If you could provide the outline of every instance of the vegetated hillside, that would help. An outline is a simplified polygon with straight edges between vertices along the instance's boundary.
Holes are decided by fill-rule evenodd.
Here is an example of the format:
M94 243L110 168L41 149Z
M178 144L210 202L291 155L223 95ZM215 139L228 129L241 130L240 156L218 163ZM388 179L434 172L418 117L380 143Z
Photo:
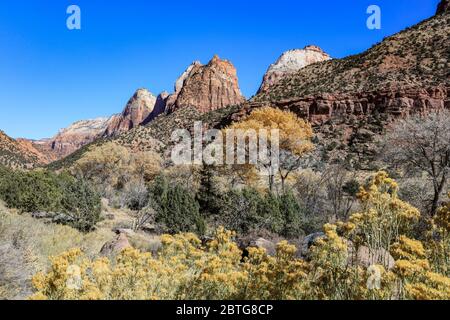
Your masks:
M450 108L448 94L450 86L449 67L450 48L448 39L450 35L450 17L447 10L425 21L388 38L361 54L345 58L321 62L305 67L294 73L289 73L271 85L264 87L250 102L238 108L227 108L203 114L191 107L180 108L174 114L162 115L145 126L138 127L113 139L120 144L139 150L159 150L164 152L174 129L193 129L194 122L202 120L210 127L220 127L231 122L240 120L255 108L268 105L290 110L313 123L317 136L315 141L323 159L328 162L334 159L344 159L356 168L370 168L372 162L377 153L376 142L381 139L389 123L396 118L443 108ZM77 160L87 149L83 148L68 158L56 163L53 167L64 167ZM103 143L104 139L93 143Z
M212 128L222 128L230 124L231 116L239 110L239 106L234 106L203 113L192 107L182 108L168 115L161 115L147 125L138 127L114 137L98 139L92 143L81 148L69 156L59 161L54 162L48 167L56 170L69 167L83 156L87 151L111 141L135 151L155 151L164 154L168 149L171 144L171 137L173 132L178 129L184 129L193 132L195 122L199 121L203 123L205 127Z
M204 127L213 128L222 128L228 124L227 120L229 115L237 111L239 107L235 106L202 113L193 107L181 108L175 112L165 116L161 116L147 126L139 127L118 137L116 140L119 144L124 145L133 149L144 151L149 149L154 150L154 140L156 139L161 143L162 151L171 144L171 137L173 132L178 129L185 129L193 133L194 125L195 122L202 122Z
M290 110L307 119L315 126L316 142L325 161L344 160L356 168L371 169L378 153L377 142L384 139L384 133L392 121L416 113L424 113L450 107L449 93L450 85L450 18L448 11L440 10L438 14L431 18L390 37L363 53L345 58L316 63L284 77L255 96L249 104L232 118L238 120L256 108L267 105Z
M407 88L424 88L440 86L448 87L450 83L449 76L450 64L450 46L449 42L450 30L450 14L444 13L433 17L419 24L387 38L380 43L363 53L342 59L335 59L310 65L294 74L290 74L267 90L263 91L254 98L253 102L275 101L327 94L369 92Z
M0 165L4 165L8 167L13 168L27 169L35 167L37 165L42 163L40 157L39 152L32 147L28 148L23 144L13 139L0 130Z

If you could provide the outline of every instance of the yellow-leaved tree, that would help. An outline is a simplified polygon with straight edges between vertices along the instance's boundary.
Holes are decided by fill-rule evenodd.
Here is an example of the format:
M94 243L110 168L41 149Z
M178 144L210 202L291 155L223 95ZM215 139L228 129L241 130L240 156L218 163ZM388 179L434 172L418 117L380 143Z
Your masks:
M272 160L272 155L268 153L267 162L260 162L268 171L269 190L273 191L275 186L275 175L278 174L280 178L283 192L286 190L286 181L291 173L299 168L301 164L300 161L304 155L312 151L314 147L311 141L313 137L313 131L311 125L306 121L300 118L292 112L270 107L264 107L253 111L252 113L241 121L233 124L225 130L225 132L230 129L245 132L252 131L256 132L257 137L260 138L263 134L267 136L267 149L269 153L272 149L272 144L277 144L279 148L279 164L277 172L274 172L274 168ZM272 134L273 129L278 130L278 134Z
M89 151L84 154L82 158L75 162L71 169L72 173L78 177L91 181L96 185L106 185L115 187L122 186L127 182L133 180L139 180L150 181L161 171L162 159L160 155L155 152L132 152L127 148L114 142L109 142L102 145L92 147Z

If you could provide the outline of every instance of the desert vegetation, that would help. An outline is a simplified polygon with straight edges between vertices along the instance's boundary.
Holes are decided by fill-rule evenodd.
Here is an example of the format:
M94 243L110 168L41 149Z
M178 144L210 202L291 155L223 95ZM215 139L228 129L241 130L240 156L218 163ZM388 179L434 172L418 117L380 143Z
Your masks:
M429 248L437 246L443 248L444 256L448 255L448 205L444 206L430 225L439 235L439 240L428 238L426 244L411 238L414 223L419 219L419 211L397 198L398 185L385 173L381 172L374 176L371 182L359 192L358 198L362 205L362 211L352 215L348 221L324 225L324 235L310 247L307 259L298 259L296 247L283 240L277 245L275 254L271 257L263 248L249 248L246 258L233 240L236 234L219 227L205 246L195 234L189 233L162 236L162 248L157 256L131 249L124 250L114 260L104 259L89 260L79 249L72 250L52 259L50 272L38 274L32 279L36 292L31 299L448 299L450 294L448 270L442 270L440 262L435 264L432 256L439 253ZM365 245L373 256L370 266L358 265L358 248ZM389 262L389 250L396 261Z
M423 118L413 118L393 124L387 136L396 141L394 150L381 142L377 171L356 169L347 161L328 163L319 155L312 126L291 112L268 108L262 108L227 127L252 129L281 128L281 154L286 153L279 171L262 175L267 169L266 165L224 166L198 165L174 166L157 152L134 150L112 141L92 147L65 170L58 172L46 170L20 171L0 168L0 197L5 205L0 207L1 254L0 269L0 293L2 298L59 299L297 299L349 300L372 299L388 300L409 299L450 299L449 261L450 235L447 158L450 148L447 133L450 119L447 113L432 114ZM418 192L425 201L418 201ZM54 213L49 219L44 213Z
M162 92L157 98L146 89L138 89L122 111L106 118L78 121L49 139L12 138L0 130L0 299L57 300L235 300L450 300L450 163L449 0L441 0L436 15L385 39L362 53L342 58L332 58L316 45L286 52L269 69L258 92L247 101L241 92L233 62L214 56L205 66L196 60L176 81L174 92ZM20 123L31 123L21 118L31 106L18 97L7 110L19 110ZM80 112L104 103L96 104L97 95L88 98L80 92ZM114 56L99 67L95 74L118 67ZM60 97L47 74L52 99ZM55 115L44 115L41 107L38 119L55 119ZM110 49L107 38L101 47ZM36 101L36 106L46 105L45 101ZM149 79L134 79L141 84Z
M24 212L34 213L45 212L48 216L61 222L72 226L82 231L91 231L99 220L101 208L100 198L84 180L79 180L75 178L67 173L58 174L43 170L38 170L30 172L18 171L13 171L4 167L0 167L0 199L4 201L9 207L18 209Z

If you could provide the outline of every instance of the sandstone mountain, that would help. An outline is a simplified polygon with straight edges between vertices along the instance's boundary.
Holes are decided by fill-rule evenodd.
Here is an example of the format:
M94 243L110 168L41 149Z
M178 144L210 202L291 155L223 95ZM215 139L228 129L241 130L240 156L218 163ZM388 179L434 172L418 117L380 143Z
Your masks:
M141 124L141 125L145 125L151 122L155 119L162 114L166 113L166 109L167 101L169 97L169 93L165 91L158 95L153 111L149 114L149 115Z
M252 101L257 104L272 104L282 107L288 107L315 122L323 122L338 114L350 114L357 115L373 113L375 110L397 115L402 115L431 108L449 107L448 90L450 84L449 75L450 52L449 41L450 32L449 13L445 12L393 36L363 53L343 59L336 59L311 65L295 73L286 75L269 89L259 93Z
M450 107L450 41L450 17L447 0L441 2L438 12L435 16L386 39L363 53L342 59L335 59L310 65L294 73L285 75L267 89L261 91L241 110L232 119L237 120L255 108L268 105L290 110L311 121L316 127L316 131L327 158L332 154L339 159L350 157L349 161L356 163L369 162L376 153L373 142L381 136L390 122L399 117L403 117L413 113L421 113Z
M8 136L2 131L0 131L0 164L11 168L24 169L31 169L37 165L42 164L42 160L40 158L39 152L33 148L31 144L25 143L20 142Z
M146 89L139 89L128 102L124 110L121 114L115 115L110 119L107 127L104 133L105 136L115 136L123 132L128 131L144 122L154 110L157 100L157 98Z
M24 139L20 142L27 148L34 150L40 162L47 164L51 162L65 158L81 148L101 138L107 139L117 137L141 126L148 125L161 115L171 113L183 108L193 108L202 113L239 105L245 102L239 88L236 69L230 62L215 56L206 66L197 61L191 64L175 83L175 92L170 95L165 91L156 97L146 89L139 89L128 102L122 113L114 115L109 118L102 118L77 122L62 130L53 138L34 141ZM155 142L151 146L159 144Z
M84 120L76 122L68 127L63 129L56 135L52 138L39 140L33 140L21 139L17 141L24 147L32 151L41 163L47 164L66 157L86 145L102 137L116 136L133 128L140 125L144 122L149 122L165 111L165 99L168 95L163 93L157 98L145 89L139 89L129 101L121 114L117 114L110 117L99 118L91 120Z
M111 141L128 148L133 151L152 151L160 153L166 159L170 158L171 147L175 142L170 138L175 129L185 129L193 133L194 122L198 121L203 123L208 128L222 128L230 124L230 117L239 110L238 105L207 112L200 112L196 107L188 107L179 109L163 116L158 117L146 125L142 125L114 137L102 138L95 141L81 148L66 158L56 161L50 164L50 168L55 169L67 168L82 157L86 152L103 144Z
M288 51L282 54L282 55L277 61L277 62L271 65L265 75L259 92L263 92L269 90L269 87L276 83L279 80L286 76L294 73L309 65L319 62L330 60L330 56L317 46L308 46L303 49L297 49Z
M166 105L166 109L172 111L172 113L175 109L176 103L179 96L183 88L184 84L186 80L190 75L194 68L196 69L202 66L202 64L198 61L194 61L181 75L175 82L174 93L168 96L167 99Z
M203 65L199 62L193 62L177 81L175 85L175 93L170 96L167 101L167 112L173 112L178 109L188 107L194 107L201 112L206 112L241 104L245 102L245 98L243 97L239 88L237 74L235 67L228 60L222 60L216 55L207 65Z
M91 120L85 120L76 122L66 128L61 130L55 137L33 142L34 146L43 153L53 155L54 160L67 156L81 147L93 141L103 135L108 125L111 118L98 118Z
M421 113L450 107L449 96L450 49L448 40L450 36L450 21L447 1L443 1L435 16L386 39L363 53L345 58L330 60L328 56L316 47L307 47L301 52L287 52L269 70L258 94L250 102L244 102L237 83L236 71L231 64L216 57L206 66L195 61L178 80L175 86L175 93L166 98L161 97L161 106L165 106L166 114L113 138L116 142L132 149L165 151L170 143L170 133L176 128L192 128L194 121L200 120L208 127L223 128L231 122L239 120L257 107L272 106L290 110L311 121L315 127L318 151L324 160L328 162L338 159L368 169L377 153L376 143L383 135L390 122L413 113ZM68 165L82 155L85 149L82 149L59 165ZM307 55L316 56L320 61L296 58Z

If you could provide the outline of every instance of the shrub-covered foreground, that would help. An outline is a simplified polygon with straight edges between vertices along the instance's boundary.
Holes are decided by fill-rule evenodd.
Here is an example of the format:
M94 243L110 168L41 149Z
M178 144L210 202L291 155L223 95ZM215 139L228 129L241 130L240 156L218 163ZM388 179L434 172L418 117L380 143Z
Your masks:
M103 229L88 233L83 233L66 225L50 224L37 220L26 214L17 214L3 207L0 200L0 299L24 299L32 293L31 279L36 272L47 270L49 266L48 257L58 255L75 247L79 247L90 257L95 257L105 242L109 240L114 235L111 231Z
M100 197L83 180L79 180L66 173L58 174L44 170L40 170L28 172L22 171L15 171L0 167L0 199L4 201L8 207L18 209L24 212L37 212L41 211L61 214L65 215L64 222L82 231L90 231L99 220L101 209L101 204Z
M234 233L221 228L217 230L214 238L205 245L192 233L163 237L163 247L157 257L131 249L126 249L113 260L104 258L95 260L88 259L78 248L51 259L52 265L50 272L37 274L33 280L36 291L31 299L450 299L449 256L450 213L448 205L440 209L437 216L427 223L427 233L422 241L413 238L420 218L419 211L397 197L398 187L385 173L381 172L375 176L372 182L360 191L361 211L351 216L349 221L324 225L325 236L316 241L310 249L307 259L298 259L296 247L284 242L278 244L276 256L268 256L264 249L250 248L246 257L233 241ZM362 266L353 262L352 256L358 246L366 246L370 252L385 252L395 257L395 265L389 269L385 256L378 254L370 266Z

